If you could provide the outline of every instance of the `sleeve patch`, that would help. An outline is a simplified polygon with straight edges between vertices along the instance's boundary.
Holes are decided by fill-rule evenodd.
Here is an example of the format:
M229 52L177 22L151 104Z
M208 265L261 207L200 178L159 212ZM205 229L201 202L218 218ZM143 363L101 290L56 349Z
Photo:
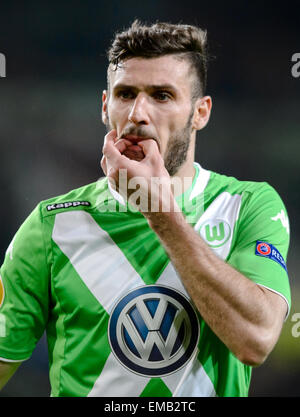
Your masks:
M273 260L275 261L283 267L286 272L287 272L287 267L283 257L282 256L275 246L265 242L261 241L256 241L255 255L268 258Z

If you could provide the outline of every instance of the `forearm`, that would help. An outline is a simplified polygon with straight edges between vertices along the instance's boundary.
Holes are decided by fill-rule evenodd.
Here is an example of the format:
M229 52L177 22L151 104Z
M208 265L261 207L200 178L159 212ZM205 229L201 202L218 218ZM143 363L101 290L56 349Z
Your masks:
M246 363L255 364L262 361L276 340L270 340L273 334L270 330L274 322L274 317L269 300L264 290L219 258L213 252L185 220L181 212L174 212L170 213L151 213L147 216L150 225L162 242L186 289L204 320L216 334L239 359Z

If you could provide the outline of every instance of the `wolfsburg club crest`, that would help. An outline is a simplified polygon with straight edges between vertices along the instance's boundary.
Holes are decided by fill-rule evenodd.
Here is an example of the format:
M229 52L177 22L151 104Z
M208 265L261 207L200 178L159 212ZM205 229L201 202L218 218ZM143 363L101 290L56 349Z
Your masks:
M112 351L120 363L131 371L140 375L150 377L161 377L173 373L185 365L192 357L198 343L200 330L197 315L188 299L179 292L166 286L156 285L147 285L132 290L117 303L112 312L109 323L109 339Z

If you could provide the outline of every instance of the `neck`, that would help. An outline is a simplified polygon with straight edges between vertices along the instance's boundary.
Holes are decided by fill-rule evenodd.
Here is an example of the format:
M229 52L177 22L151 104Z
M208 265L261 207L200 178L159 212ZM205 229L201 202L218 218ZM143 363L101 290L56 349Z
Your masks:
M195 138L192 138L191 141L186 160L181 166L177 172L171 179L175 179L174 182L177 181L181 184L181 187L174 187L174 196L176 197L187 190L191 185L196 171L194 166L195 150ZM178 177L179 181L177 179Z

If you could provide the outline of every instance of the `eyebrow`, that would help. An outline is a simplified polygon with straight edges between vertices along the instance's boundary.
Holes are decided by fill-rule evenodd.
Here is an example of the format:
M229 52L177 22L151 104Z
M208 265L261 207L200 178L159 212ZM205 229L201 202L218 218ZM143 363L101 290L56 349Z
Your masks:
M145 90L151 91L164 90L170 90L176 92L177 92L177 88L170 84L157 84L159 85L153 84L153 85L149 85L145 86ZM117 83L113 88L113 90L128 89L135 91L139 90L138 86L122 83Z

